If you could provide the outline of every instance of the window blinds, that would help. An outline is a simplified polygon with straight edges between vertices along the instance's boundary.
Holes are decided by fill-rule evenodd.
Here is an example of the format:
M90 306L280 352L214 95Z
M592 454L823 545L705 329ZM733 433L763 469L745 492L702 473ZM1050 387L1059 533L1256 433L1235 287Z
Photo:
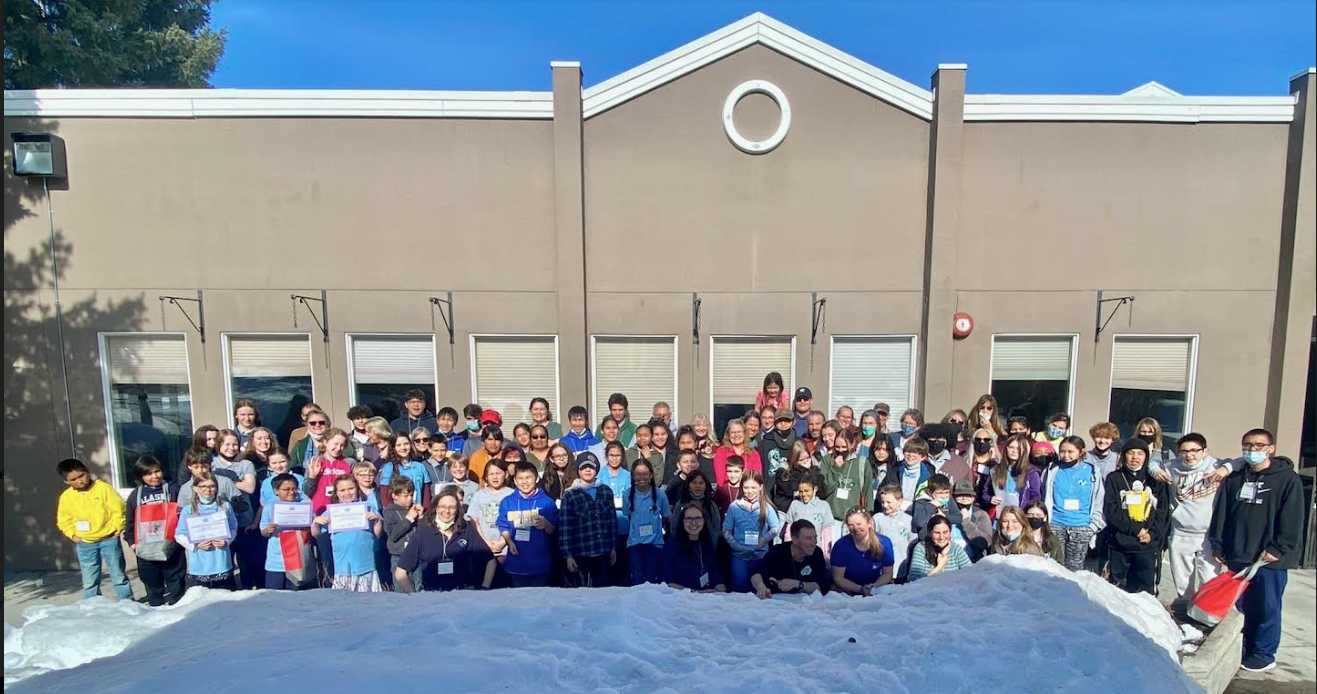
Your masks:
M893 412L903 412L909 405L912 374L912 339L908 337L833 337L829 416L844 404L852 407L858 420L860 415L878 402L887 402Z
M762 389L764 377L767 373L775 371L781 374L787 387L791 388L793 383L792 346L790 337L714 337L712 347L713 399L715 403L732 403L753 402L757 393Z
M596 337L594 344L594 400L591 421L599 421L607 412L609 395L622 392L627 397L636 422L646 421L655 402L664 401L674 408L676 387L675 375L676 353L675 339L671 337L626 336L622 337Z
M129 336L116 335L105 337L106 355L111 382L115 384L181 384L185 386L189 384L186 342L182 335Z
M1008 381L1015 380L1033 381L1042 380L1057 380L1068 381L1070 377L1071 350L1072 340L1067 336L1018 337L1012 336L994 336L992 363L992 379Z
M432 335L414 336L352 336L353 383L413 385L435 383L435 353Z
M231 377L311 377L311 362L308 335L235 335L228 338Z
M559 413L557 398L558 382L556 344L554 336L512 337L508 336L476 337L473 359L475 372L475 401L485 408L491 408L500 412L509 436L514 423L530 421L529 404L532 397L543 397L549 401L551 413Z
M1187 392L1191 357L1192 340L1184 338L1126 337L1117 336L1113 344L1112 388L1159 391L1172 391Z

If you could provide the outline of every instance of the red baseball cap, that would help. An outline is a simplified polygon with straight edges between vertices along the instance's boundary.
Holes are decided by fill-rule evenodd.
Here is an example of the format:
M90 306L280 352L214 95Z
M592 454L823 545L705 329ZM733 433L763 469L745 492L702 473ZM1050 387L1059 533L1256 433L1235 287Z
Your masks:
M486 409L482 411L478 421L482 425L492 424L498 426L502 426L502 419L499 413L492 409Z

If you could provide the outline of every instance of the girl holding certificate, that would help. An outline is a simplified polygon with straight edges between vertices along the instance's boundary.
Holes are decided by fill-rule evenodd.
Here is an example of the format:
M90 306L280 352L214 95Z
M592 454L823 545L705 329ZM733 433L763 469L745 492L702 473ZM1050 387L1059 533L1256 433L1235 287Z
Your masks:
M176 541L186 549L188 569L187 588L198 586L215 589L236 590L230 545L237 530L237 520L231 505L219 495L217 479L210 471L203 471L193 476L191 501L181 506L180 517L175 536Z
M372 510L356 479L350 473L339 476L333 484L333 496L324 510L312 523L312 534L319 538L329 534L332 550L334 571L331 588L358 592L383 592L375 561L375 541L382 531L380 516Z

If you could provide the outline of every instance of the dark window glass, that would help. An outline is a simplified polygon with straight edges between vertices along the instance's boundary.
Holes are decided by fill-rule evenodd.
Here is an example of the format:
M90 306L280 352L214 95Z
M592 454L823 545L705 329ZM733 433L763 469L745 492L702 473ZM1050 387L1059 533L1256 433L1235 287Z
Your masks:
M183 454L191 442L193 424L189 390L187 384L112 384L110 391L110 409L114 430L120 485L129 486L135 483L131 473L132 465L142 455L151 455L157 458L167 471L175 469L181 462Z
M233 377L232 382L233 400L250 399L256 403L261 425L271 429L282 446L286 446L291 432L302 425L300 414L301 407L312 400L312 382L310 376L290 376L286 377Z
M436 413L436 391L433 384L400 385L396 384L375 384L357 383L355 403L370 406L377 416L383 417L391 422L405 413L404 400L405 394L412 389L419 389L426 393L427 410L432 413ZM350 426L348 421L345 425Z
M1187 410L1186 395L1183 391L1159 391L1138 389L1112 388L1109 419L1119 427L1122 438L1127 439L1135 435L1138 421L1146 417L1152 417L1158 421L1163 430L1163 447L1174 450L1176 440L1185 433L1183 427Z
M991 393L998 401L1000 412L1007 418L1017 416L1027 417L1032 431L1040 431L1046 429L1046 418L1053 414L1067 411L1069 385L1067 381L1050 380L1023 381L1019 380L994 380L991 385Z

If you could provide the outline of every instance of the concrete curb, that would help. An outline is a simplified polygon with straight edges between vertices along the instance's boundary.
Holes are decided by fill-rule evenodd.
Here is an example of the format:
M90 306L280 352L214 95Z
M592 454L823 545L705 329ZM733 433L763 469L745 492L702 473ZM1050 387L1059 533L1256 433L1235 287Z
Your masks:
M1242 658L1242 638L1243 616L1238 610L1232 608L1224 619L1209 634L1196 653L1182 657L1182 666L1186 673L1209 694L1222 694L1231 683L1239 669Z

